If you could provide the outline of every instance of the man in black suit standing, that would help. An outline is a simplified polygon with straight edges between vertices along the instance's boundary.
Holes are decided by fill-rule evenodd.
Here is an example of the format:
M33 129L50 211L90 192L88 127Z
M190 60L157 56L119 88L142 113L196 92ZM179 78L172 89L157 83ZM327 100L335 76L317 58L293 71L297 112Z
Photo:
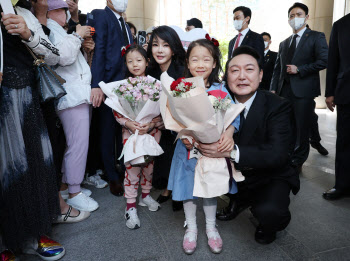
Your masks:
M249 26L252 15L250 8L242 6L239 6L233 10L234 20L234 25L235 29L239 32L229 43L228 58L231 58L233 50L239 47L244 45L249 46L255 49L259 53L260 57L264 57L264 42L262 36L257 33L250 30L248 26Z
M262 81L259 87L265 90L269 90L273 72L275 64L277 57L277 52L274 52L270 50L271 39L271 35L266 32L261 33L262 38L263 37L265 49L264 52L264 58L263 77Z
M334 200L350 194L350 166L349 162L350 156L350 52L349 48L350 44L350 36L349 32L350 24L350 13L334 23L330 37L328 63L326 86L326 94L325 92L327 106L332 111L334 111L334 107L337 106L337 137L336 148L335 171L335 187L323 193L323 198L330 200Z
M294 142L292 128L292 107L289 101L264 90L258 89L263 73L259 60L259 54L249 46L244 46L236 49L233 53L233 58L227 61L225 79L234 98L236 103L241 103L245 105L245 109L241 114L240 131L234 135L235 148L230 152L218 152L218 143L208 144L200 144L199 148L204 156L211 157L223 157L230 158L245 177L245 181L238 183L238 193L231 197L229 206L217 213L217 218L224 221L233 219L243 210L251 205L253 214L259 222L255 235L256 241L262 244L269 244L275 240L276 232L285 229L290 222L291 216L288 206L290 202L289 196L291 189L295 195L299 189L299 178L295 170L291 165L290 154L293 148Z
M293 106L297 139L292 161L300 174L303 163L307 160L310 148L309 144L310 128L310 124L314 111L314 98L320 95L320 79L319 72L327 67L328 47L324 33L311 30L306 27L308 18L308 7L301 3L295 3L288 11L289 23L293 30L293 35L281 42L270 88L271 91L291 101Z

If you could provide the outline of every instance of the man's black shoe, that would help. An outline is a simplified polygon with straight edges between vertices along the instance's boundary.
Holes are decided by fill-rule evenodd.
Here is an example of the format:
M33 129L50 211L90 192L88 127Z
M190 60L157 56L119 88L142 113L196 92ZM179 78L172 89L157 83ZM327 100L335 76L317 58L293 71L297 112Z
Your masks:
M276 238L276 232L269 233L265 233L262 229L261 226L258 226L255 233L255 239L258 243L263 244L269 244L273 242Z
M323 193L323 198L327 200L336 200L350 195L350 193L346 193L342 191L338 190L334 188L331 189Z
M249 207L249 205L240 203L239 201L231 199L229 204L228 207L224 208L219 211L217 211L216 216L217 219L223 221L228 221L233 219L240 213L244 210Z
M310 145L320 153L320 154L325 156L329 154L328 150L321 145L321 143L310 143Z

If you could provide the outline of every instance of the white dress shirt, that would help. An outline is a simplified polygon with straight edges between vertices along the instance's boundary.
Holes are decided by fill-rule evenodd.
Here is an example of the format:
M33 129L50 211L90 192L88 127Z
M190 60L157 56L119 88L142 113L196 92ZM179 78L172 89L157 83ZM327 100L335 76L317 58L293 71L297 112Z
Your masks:
M242 104L245 105L244 114L244 118L246 118L249 111L256 96L256 91L253 96L248 100L244 103ZM238 145L235 145L235 147L237 151L236 150L235 162L238 163L239 163L240 153L239 154L239 149ZM237 101L236 97L233 99L235 99L235 103L237 104L241 103Z
M242 42L244 39L246 35L249 31L251 29L248 28L244 29L244 30L240 32L242 34L240 38L240 40L238 46L238 47L241 46ZM237 38L233 46L232 52L233 50L234 52L234 48L237 40L238 40L238 35Z
M117 13L111 9L110 9L115 15L119 23L121 29L123 32L121 21L119 20L121 16ZM125 25L128 38L128 42L130 43L130 38L129 33L127 29L127 25L125 23L125 19L124 22Z
M297 47L299 43L302 36L307 28L306 26L305 28L300 31L297 33L298 37L296 39L296 47ZM293 34L292 37L291 42L290 40L289 46L290 46L293 40L293 38L295 34Z
M266 55L269 50L270 49L268 49L264 51L264 56L266 56Z

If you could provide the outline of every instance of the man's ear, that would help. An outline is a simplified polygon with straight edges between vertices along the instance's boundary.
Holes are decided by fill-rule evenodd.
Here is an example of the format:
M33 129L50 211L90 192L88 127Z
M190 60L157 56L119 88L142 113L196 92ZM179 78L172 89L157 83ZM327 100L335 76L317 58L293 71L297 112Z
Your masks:
M259 73L259 82L262 82L263 74L263 69L261 69Z

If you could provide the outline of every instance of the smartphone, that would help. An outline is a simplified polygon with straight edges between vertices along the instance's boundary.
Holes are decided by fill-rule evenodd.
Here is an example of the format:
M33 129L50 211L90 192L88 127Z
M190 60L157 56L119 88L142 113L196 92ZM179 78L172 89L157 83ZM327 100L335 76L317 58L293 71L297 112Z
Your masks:
M141 45L141 46L145 44L146 42L146 31L139 31L138 33L137 40L137 44Z

